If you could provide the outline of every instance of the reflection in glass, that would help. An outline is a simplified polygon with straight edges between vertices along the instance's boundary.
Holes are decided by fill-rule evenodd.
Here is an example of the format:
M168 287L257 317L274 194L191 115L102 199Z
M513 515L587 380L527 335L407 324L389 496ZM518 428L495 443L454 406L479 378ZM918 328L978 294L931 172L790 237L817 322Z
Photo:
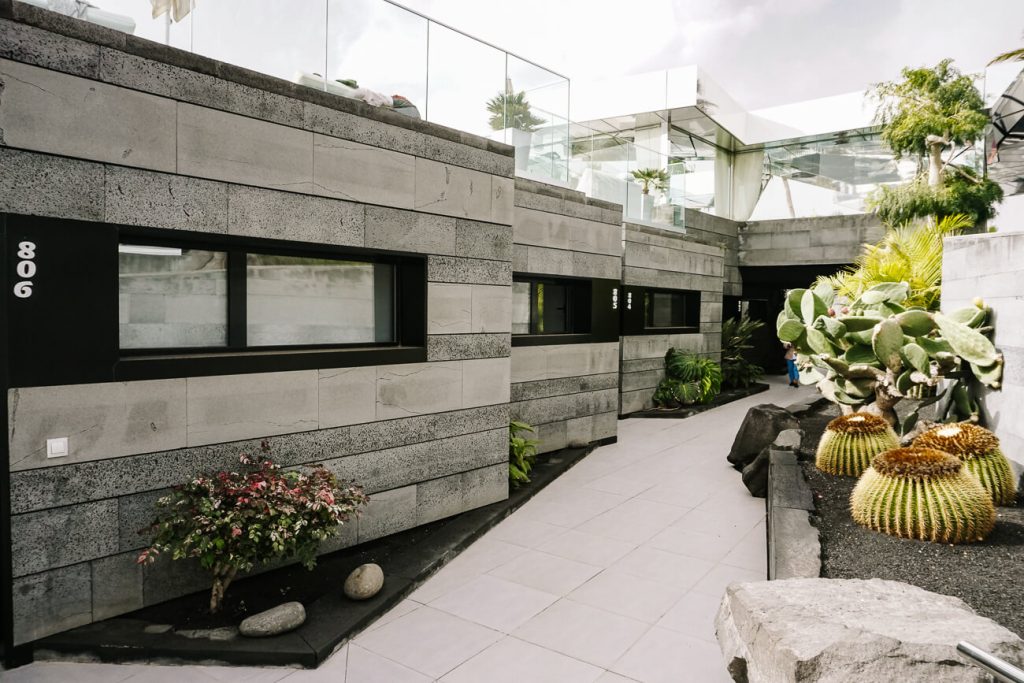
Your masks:
M646 297L647 327L681 327L684 323L684 309L685 301L681 292L649 292Z
M431 23L429 29L429 48L428 55L429 71L427 120L479 135L491 137L498 129L492 128L487 105L490 100L503 94L506 89L506 53L439 24Z
M119 339L121 349L159 349L224 346L227 342L227 283L226 254L222 252L122 244L119 248Z
M249 346L376 343L395 341L394 321L393 266L386 264L254 254L247 255L247 342Z
M512 311L512 334L530 334L531 305L531 283L527 282L513 282Z

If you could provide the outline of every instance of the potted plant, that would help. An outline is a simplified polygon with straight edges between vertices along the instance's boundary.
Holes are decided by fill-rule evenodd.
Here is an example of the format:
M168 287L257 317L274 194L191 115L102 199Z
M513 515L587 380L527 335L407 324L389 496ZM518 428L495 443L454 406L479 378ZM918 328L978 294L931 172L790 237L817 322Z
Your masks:
M632 175L636 182L641 183L641 218L645 220L649 220L651 216L653 207L653 198L650 194L651 189L660 191L665 189L669 181L669 175L665 169L657 168L643 168L632 171Z
M506 80L506 90L487 101L486 108L490 115L488 123L494 132L492 139L513 145L517 149L515 165L517 170L526 170L528 163L533 134L540 125L545 124L545 120L534 115L523 91L515 92L510 80Z

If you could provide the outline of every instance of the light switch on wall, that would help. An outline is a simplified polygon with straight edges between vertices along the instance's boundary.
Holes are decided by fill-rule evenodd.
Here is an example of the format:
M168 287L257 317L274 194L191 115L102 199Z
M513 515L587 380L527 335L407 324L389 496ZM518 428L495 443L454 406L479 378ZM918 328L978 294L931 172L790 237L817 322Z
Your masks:
M47 453L47 458L53 458L66 457L69 453L68 437L60 437L58 438L47 439L46 443Z

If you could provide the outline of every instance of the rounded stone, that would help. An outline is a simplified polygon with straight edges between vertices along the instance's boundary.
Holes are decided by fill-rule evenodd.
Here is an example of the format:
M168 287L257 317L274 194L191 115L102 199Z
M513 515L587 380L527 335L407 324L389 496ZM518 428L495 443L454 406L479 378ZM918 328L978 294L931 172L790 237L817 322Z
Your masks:
M343 590L346 596L354 600L365 600L374 596L381 590L384 580L383 572L379 564L369 563L360 566L351 572L345 581Z
M290 631L302 625L306 618L305 610L302 604L298 602L288 602L251 616L242 621L239 627L240 634L247 637L264 637L276 635Z

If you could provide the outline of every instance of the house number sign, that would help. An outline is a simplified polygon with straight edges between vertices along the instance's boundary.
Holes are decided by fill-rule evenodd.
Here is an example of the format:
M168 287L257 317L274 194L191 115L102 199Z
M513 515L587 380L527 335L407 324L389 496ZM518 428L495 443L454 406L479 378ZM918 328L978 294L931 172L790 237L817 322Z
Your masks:
M23 241L18 243L18 250L16 253L18 260L15 269L17 276L22 279L14 284L13 291L14 295L19 298L29 298L32 294L33 283L31 279L36 274L36 265L35 261L36 251L36 243L29 241Z

